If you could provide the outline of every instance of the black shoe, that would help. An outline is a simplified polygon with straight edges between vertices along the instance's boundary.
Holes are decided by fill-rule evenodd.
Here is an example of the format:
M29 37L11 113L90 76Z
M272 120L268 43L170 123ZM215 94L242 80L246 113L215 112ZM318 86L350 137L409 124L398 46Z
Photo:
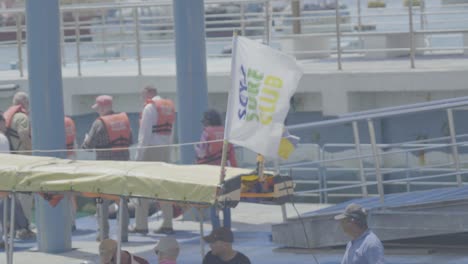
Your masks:
M171 228L162 227L152 232L156 233L154 234L163 234L170 235L175 233L175 231Z

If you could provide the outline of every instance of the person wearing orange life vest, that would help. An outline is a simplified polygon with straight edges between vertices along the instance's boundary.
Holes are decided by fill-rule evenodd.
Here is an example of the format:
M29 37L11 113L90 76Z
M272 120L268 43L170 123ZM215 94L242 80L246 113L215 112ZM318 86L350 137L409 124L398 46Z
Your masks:
M112 106L113 98L108 95L101 95L96 98L96 103L91 107L100 115L93 123L89 132L85 137L82 148L87 149L96 149L96 160L129 160L129 152L128 148L132 143L132 133L128 116L124 113L115 113ZM102 212L98 212L98 218L103 217L104 219L104 226L102 227L104 238L108 238L109 234L109 224L108 220L110 200L103 199ZM124 212L124 217L123 222L124 226L128 226L128 216L127 203L123 203L125 208L121 208ZM124 227L122 234L122 241L128 241L127 229ZM106 150L99 151L99 149L104 149Z
M27 93L23 92L16 92L13 98L12 105L3 114L6 124L7 129L5 135L7 136L10 146L11 153L16 154L31 155L32 146L30 122L28 114L29 114L29 97ZM29 223L31 224L33 203L33 196L29 194L18 193L17 196L23 210L23 212ZM18 231L20 237L29 238L34 236L34 233L28 228L26 228Z
M158 95L157 89L152 86L148 86L143 89L142 95L145 101L145 105L142 111L141 115L138 139L138 147L135 159L137 161L151 161L170 162L172 148L166 145L173 144L173 128L175 120L175 108L173 102L168 99L164 99ZM148 231L148 212L151 200L145 199L138 199L135 208L135 225L129 228L131 232L146 234ZM163 222L160 228L153 232L158 233L171 234L174 232L172 220L173 216L173 209L172 204L164 203L160 202L163 218Z
M220 113L213 109L204 112L202 122L204 127L199 144L195 145L195 149L197 157L197 162L200 164L204 164L221 165L221 161L224 133L224 128ZM232 144L229 143L227 153L226 166L237 167L237 163L234 148ZM223 226L230 229L231 225L231 217L230 208L224 206L223 211ZM220 227L220 220L215 207L211 207L211 221L213 230ZM218 142L208 142L211 141L215 141L218 140Z
M76 153L73 149L75 148L76 132L76 127L74 121L70 117L66 116L65 117L64 121L65 127L66 145L67 150L67 158L74 158Z

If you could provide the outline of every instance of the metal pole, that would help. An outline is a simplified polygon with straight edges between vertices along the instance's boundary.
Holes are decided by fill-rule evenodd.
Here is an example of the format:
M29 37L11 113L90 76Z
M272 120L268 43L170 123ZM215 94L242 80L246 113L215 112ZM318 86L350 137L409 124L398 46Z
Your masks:
M8 252L8 257L9 263L7 264L13 264L13 252L14 246L15 228L15 224L14 226L15 220L15 216L14 212L15 212L16 201L15 197L15 193L13 192L11 196L10 218L10 235L8 245L9 243Z
M138 68L138 75L142 75L141 56L141 42L140 37L139 18L138 10L135 6L135 8L133 8L134 18L135 30L136 52Z
M121 254L122 234L122 229L124 228L123 224L124 208L125 197L121 196L120 198L119 205L119 213L118 224L117 241L118 245L117 252L117 264L121 264Z
M357 4L358 22L358 32L361 33L362 31L362 23L361 6L361 0L357 0ZM361 34L359 34L359 43L360 47L358 48L362 48L363 44L363 40Z
M8 232L7 228L8 216L8 211L9 197L9 193L3 200L3 224L2 228L3 234L3 239L5 246L5 252L7 263L10 263L9 258L9 253L8 255L9 249Z
M265 1L265 43L266 45L270 45L271 41L271 13L272 13L270 1Z
M450 135L452 147L452 154L457 174L456 177L458 186L462 188L463 184L460 172L460 163L459 158L458 147L456 144L456 134L454 122L453 113L452 109L447 109L447 113L449 126Z
M245 6L244 2L241 2L240 5L241 11L240 9L241 13L241 32L242 36L246 36L245 27Z
M374 161L376 173L377 183L378 192L380 197L380 201L383 205L384 201L384 193L383 182L380 164L379 153L377 147L376 141L375 132L373 121L372 119L368 119L368 124L370 140L371 142L373 155L374 157Z
M411 68L415 69L415 52L414 37L413 18L413 14L412 7L413 5L412 0L409 0L408 2L409 22L409 30L410 50L410 54Z
M178 143L197 142L202 131L202 125L199 120L208 106L206 54L205 37L204 0L173 0L176 58L177 85L178 113L177 119L178 131ZM181 164L191 164L194 162L195 152L193 146L181 146L180 151Z
M77 10L75 13L74 11L75 29L75 34L76 52L76 58L77 66L78 76L82 76L81 68L80 41L80 32L79 17L79 13Z
M65 27L63 23L63 14L60 10L59 12L60 20L59 20L60 38L61 55L62 61L62 66L65 67L66 65L66 63L65 58L66 60L65 51L65 39L64 34Z
M407 168L406 172L407 184L406 183L407 192L410 192L411 190L410 172L409 169L409 154L407 151L405 154L406 170Z
M122 7L119 7L119 31L120 39L123 41L127 41L126 40L124 36L123 25L123 14ZM123 42L120 45L120 55L125 58L125 56L123 56L124 52L123 53L125 45L124 47L124 45ZM120 4L121 4L121 0L120 0Z
M205 254L205 242L203 238L204 236L204 228L203 224L204 220L203 213L201 208L198 208L199 217L200 227L200 245L201 249L200 250L202 259L204 258Z
M18 13L16 19L16 23L17 33L16 31L17 39L18 59L18 68L20 72L20 77L22 77L24 76L23 67L23 63L22 44L22 27L21 25L22 21L22 17L21 13Z
M292 16L294 20L293 21L293 34L301 34L301 5L300 0L295 0L291 2Z
M99 229L99 233L100 241L102 241L106 238L104 236L104 232L105 220L103 215L104 213L104 203L102 198L98 198L96 199L97 203L97 209L99 212L98 216Z
M327 176L326 167L321 163L321 173L320 183L323 189L327 189ZM328 203L328 193L329 192L325 191L323 193L322 191L323 197L323 203ZM322 162L325 158L324 157L324 150L322 150L326 147L324 145L321 149L320 147L320 159Z
M361 157L360 138L359 133L359 129L356 121L354 121L353 123L352 121L353 132L355 144L356 152L359 158L358 159L359 169L361 184L362 184L361 189L363 197L368 197L368 192L367 188L365 175L364 170L363 161Z
M27 39L28 61L29 96L31 108L30 113L32 141L32 149L48 150L61 149L65 147L65 135L62 74L60 44L60 12L58 0L39 1L35 0L26 0ZM51 207L48 202L37 196L35 200L38 249L42 252L50 252L57 253L71 250L71 221L69 212L70 202L66 199L62 199L55 207ZM66 152L56 152L44 153L32 152L35 155L65 158Z
M274 161L275 174L279 176L280 176L280 170L279 161L277 157ZM282 203L281 208L283 220L284 221L288 220L287 219L286 205Z
M102 48L104 60L105 62L109 61L107 59L106 42L106 11L107 10L103 9L101 11L101 23L102 25L101 34Z
M340 20L339 4L339 0L335 0L336 21L336 30L337 48L337 58L338 70L342 70L341 53L341 37Z

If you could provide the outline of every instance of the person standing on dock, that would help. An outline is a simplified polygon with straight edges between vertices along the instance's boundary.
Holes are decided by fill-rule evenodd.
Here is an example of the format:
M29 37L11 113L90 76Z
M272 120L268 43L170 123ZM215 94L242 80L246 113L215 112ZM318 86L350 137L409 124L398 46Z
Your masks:
M348 205L343 213L335 216L334 219L339 221L344 232L348 235L352 237L352 241L348 242L344 256L342 260L341 264L385 264L384 255L384 248L379 238L368 228L367 221L367 215L366 210L359 205L354 203Z

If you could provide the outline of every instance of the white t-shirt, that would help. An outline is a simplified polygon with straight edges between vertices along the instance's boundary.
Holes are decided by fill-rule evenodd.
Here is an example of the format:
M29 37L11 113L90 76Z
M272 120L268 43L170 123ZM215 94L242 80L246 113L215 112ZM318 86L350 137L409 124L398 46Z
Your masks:
M10 149L9 142L6 136L2 133L0 133L0 153L10 153Z

